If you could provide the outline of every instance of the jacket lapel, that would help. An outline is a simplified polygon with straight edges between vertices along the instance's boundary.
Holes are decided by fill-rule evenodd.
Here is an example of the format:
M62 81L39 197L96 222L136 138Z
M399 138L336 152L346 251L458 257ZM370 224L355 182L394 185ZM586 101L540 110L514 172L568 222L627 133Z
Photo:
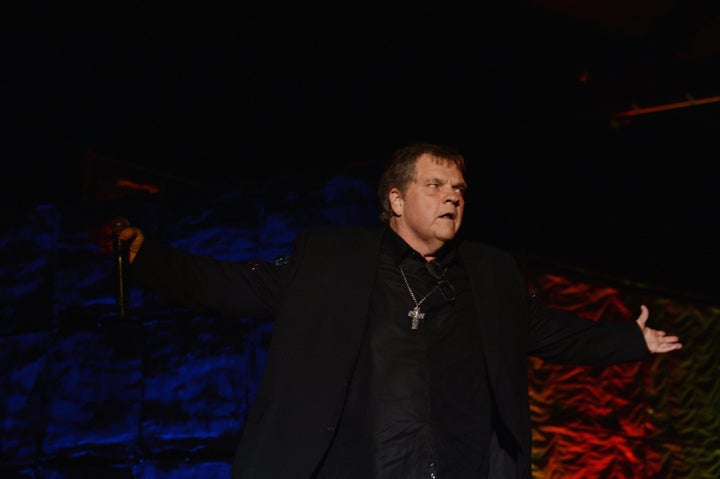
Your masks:
M498 373L504 370L499 363L499 348L501 343L499 335L498 313L495 300L497 293L495 283L492 279L492 267L482 249L471 243L460 242L459 251L467 272L473 295L474 304L481 331L481 341L490 381L494 384Z

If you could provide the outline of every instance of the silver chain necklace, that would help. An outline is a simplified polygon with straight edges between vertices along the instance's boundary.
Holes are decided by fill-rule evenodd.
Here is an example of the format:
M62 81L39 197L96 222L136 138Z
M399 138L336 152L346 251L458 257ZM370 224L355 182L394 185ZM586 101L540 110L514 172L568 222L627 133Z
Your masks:
M406 287L407 288L412 299L415 304L414 308L408 311L408 315L411 319L411 330L418 330L420 325L420 320L424 319L425 315L420 309L421 304L439 287L439 283L419 301L417 299L409 283L402 267L398 266Z

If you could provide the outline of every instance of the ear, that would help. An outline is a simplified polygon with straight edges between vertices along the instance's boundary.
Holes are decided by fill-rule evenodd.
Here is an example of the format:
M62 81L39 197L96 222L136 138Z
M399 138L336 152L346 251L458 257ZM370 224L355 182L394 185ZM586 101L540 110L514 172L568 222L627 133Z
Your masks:
M395 216L401 216L403 212L404 206L404 200L401 193L399 189L394 188L389 191L389 201Z

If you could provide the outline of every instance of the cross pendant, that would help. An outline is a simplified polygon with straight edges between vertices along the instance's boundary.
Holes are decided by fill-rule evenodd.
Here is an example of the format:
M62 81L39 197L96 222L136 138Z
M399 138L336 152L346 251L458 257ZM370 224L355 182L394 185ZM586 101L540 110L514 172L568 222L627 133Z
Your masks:
M420 320L424 318L425 313L420 312L419 306L417 306L408 312L408 317L412 318L411 321L411 330L418 330L419 326Z

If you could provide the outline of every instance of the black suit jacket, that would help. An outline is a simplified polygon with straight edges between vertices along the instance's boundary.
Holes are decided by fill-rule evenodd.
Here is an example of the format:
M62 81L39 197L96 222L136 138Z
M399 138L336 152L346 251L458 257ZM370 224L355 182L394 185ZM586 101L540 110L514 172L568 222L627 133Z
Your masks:
M132 266L133 281L178 303L211 314L250 317L275 321L263 377L246 421L233 466L233 479L248 478L274 479L311 477L329 446L339 419L368 319L368 313L385 228L333 227L303 231L298 236L292 254L278 261L263 263L228 263L145 242ZM609 324L587 320L543 307L528 291L512 255L481 243L458 240L458 251L468 273L482 334L477 340L482 343L496 415L491 455L492 478L530 479L531 475L531 427L528 385L528 355L556 363L606 365L649 357L641 331L634 322Z

